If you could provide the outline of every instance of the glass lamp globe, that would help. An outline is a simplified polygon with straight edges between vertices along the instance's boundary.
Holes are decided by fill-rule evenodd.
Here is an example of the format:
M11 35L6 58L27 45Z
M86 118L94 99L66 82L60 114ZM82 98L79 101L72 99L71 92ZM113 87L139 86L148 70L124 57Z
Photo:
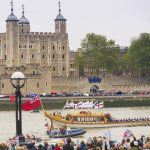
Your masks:
M20 88L24 86L25 82L25 77L23 73L21 72L17 72L19 71L15 72L12 74L10 79L11 81L12 86L16 88Z

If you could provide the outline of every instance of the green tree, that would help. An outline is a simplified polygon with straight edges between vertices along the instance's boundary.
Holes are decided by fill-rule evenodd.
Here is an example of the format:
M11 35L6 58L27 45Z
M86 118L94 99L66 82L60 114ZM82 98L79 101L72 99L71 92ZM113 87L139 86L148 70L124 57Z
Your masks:
M111 72L117 69L118 68L119 54L119 48L115 43L113 40L107 40L105 36L101 35L98 35L94 33L88 33L82 41L81 43L82 53L77 57L76 61L79 67L83 66L81 67L88 69L88 72L93 73L98 75L99 74L101 70L109 72Z
M132 70L132 73L137 73L146 74L150 72L150 34L148 33L142 33L138 38L134 38L131 42L131 44L127 53L126 56L125 55L128 65L129 69Z

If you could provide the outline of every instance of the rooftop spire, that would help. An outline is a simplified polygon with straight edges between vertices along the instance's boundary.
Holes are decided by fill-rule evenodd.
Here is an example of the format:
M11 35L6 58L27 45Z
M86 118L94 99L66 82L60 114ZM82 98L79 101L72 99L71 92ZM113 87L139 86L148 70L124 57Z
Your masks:
M58 3L59 7L59 14L61 14L61 5L60 0L59 1Z
M24 16L24 4L22 4L22 16Z
M11 2L11 14L13 14L13 0Z

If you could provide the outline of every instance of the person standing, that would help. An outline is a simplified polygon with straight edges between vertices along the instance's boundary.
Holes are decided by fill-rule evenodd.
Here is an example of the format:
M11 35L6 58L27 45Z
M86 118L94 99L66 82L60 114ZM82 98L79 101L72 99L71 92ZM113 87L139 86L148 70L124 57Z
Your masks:
M71 143L71 138L69 136L67 139L67 145L66 143L63 147L63 150L74 150L74 148L72 144Z

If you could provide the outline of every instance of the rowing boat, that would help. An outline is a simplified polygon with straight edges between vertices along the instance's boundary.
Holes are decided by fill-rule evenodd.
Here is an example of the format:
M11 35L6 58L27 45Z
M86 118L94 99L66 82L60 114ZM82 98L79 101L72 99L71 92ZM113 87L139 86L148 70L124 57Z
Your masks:
M105 113L105 114L101 112L97 113L88 111L81 111L77 113L68 114L64 116L62 116L59 112L58 114L47 112L45 112L45 116L50 119L53 123L59 127L66 126L72 128L94 128L99 127L101 128L110 127L135 126L146 126L150 125L150 118L138 118L130 119L132 118L124 119L116 119L111 116L111 114L107 113Z

